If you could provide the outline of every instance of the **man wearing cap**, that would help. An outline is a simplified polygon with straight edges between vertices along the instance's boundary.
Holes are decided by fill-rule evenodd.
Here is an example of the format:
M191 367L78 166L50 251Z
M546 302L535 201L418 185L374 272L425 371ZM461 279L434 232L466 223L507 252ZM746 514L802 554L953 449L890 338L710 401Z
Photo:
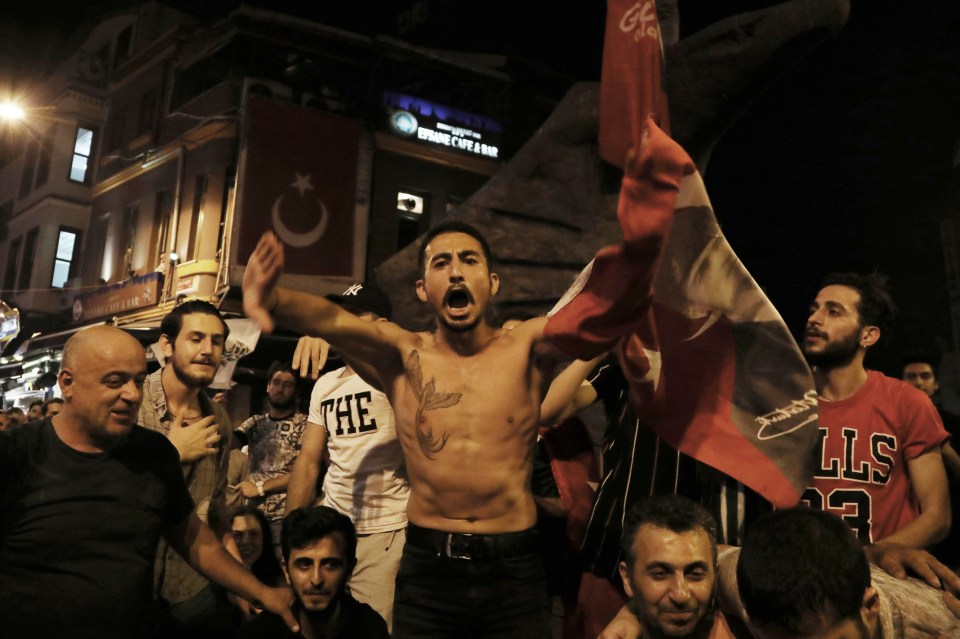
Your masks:
M349 582L351 593L357 600L370 605L392 626L392 618L395 578L406 536L409 485L403 467L403 455L397 436L393 411L386 396L368 383L349 365L321 376L314 388L300 454L295 462L288 487L287 512L312 504L324 452L329 453L330 465L324 480L322 504L349 516L357 528L357 563ZM391 314L390 300L374 285L353 284L341 295L327 297L363 320L387 322Z

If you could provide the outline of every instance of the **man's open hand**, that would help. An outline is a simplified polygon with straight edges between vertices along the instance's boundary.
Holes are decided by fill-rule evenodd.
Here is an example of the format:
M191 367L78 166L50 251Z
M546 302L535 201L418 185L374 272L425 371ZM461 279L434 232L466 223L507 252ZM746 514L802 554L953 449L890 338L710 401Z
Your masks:
M261 238L249 259L245 269L242 283L243 297L243 310L245 315L256 322L264 333L273 332L274 322L271 313L271 303L274 293L274 289L282 273L284 260L283 245L273 232L267 232Z
M903 579L909 575L914 576L924 581L934 588L942 589L955 595L960 595L960 577L952 570L940 562L927 551L884 542L874 544L864 547L868 560L896 578Z
M319 375L325 364L329 353L329 344L324 340L317 337L303 336L299 340L293 355L292 368L298 370L301 378L305 378L309 375L314 380L318 379Z

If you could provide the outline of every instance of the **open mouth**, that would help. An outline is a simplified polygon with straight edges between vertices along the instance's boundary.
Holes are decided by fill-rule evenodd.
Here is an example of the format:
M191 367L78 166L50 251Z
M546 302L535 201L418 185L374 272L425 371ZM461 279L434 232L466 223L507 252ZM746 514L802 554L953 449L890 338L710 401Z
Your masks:
M471 303L472 298L468 290L463 288L456 288L449 290L446 296L445 304L452 309L464 309Z

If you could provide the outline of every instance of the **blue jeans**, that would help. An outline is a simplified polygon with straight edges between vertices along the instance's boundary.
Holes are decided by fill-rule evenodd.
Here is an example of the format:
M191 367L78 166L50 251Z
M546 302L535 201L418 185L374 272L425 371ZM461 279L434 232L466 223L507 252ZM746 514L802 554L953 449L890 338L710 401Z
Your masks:
M456 558L412 544L408 536L396 578L393 636L397 639L427 639L442 638L469 639L486 637L527 639L550 638L549 613L542 559L536 551L475 559Z

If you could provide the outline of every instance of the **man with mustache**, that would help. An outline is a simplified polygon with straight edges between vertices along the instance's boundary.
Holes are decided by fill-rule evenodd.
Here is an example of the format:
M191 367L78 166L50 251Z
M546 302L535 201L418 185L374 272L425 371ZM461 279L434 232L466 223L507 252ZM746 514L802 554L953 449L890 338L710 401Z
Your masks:
M282 552L286 576L295 596L294 613L300 625L300 632L292 632L282 618L268 613L260 614L240 630L236 639L299 639L306 637L313 639L388 639L389 635L385 621L368 604L359 602L353 598L346 586L357 560L356 555L357 538L353 524L347 516L329 507L319 506L293 510L282 522Z
M664 495L650 498L633 506L626 516L621 544L623 561L619 563L619 571L631 606L641 627L643 639L685 638L690 639L732 639L734 635L723 615L714 612L717 576L717 524L708 511L699 504L679 495Z
M802 497L811 507L840 516L856 533L872 561L883 544L892 543L923 549L946 536L950 523L947 482L940 449L948 436L932 403L923 393L903 382L864 368L864 356L890 327L895 310L883 276L842 273L828 276L811 306L801 347L813 372L819 399L821 443L812 484Z
M163 433L177 449L189 492L195 503L197 516L219 534L226 534L225 497L232 425L224 407L210 400L203 391L213 380L222 358L228 328L216 307L206 301L194 299L182 303L165 316L161 323L160 349L166 360L165 366L147 377L143 387L144 398L139 411L139 425ZM232 607L221 590L192 568L171 546L161 543L155 580L162 607L169 612L165 627L171 636L188 636L191 631L201 633L221 631L229 626Z
M564 357L544 340L545 318L532 319L509 331L501 331L486 321L485 313L501 282L491 268L491 253L484 237L470 225L452 221L434 228L421 240L416 295L434 311L436 331L414 333L388 322L367 322L323 298L276 287L283 265L283 247L273 234L264 235L247 264L243 285L245 313L270 331L275 322L304 334L322 337L347 358L364 378L372 378L390 400L410 482L407 535L396 583L393 630L396 637L549 637L545 582L534 529L537 514L530 481L541 402L556 363Z

